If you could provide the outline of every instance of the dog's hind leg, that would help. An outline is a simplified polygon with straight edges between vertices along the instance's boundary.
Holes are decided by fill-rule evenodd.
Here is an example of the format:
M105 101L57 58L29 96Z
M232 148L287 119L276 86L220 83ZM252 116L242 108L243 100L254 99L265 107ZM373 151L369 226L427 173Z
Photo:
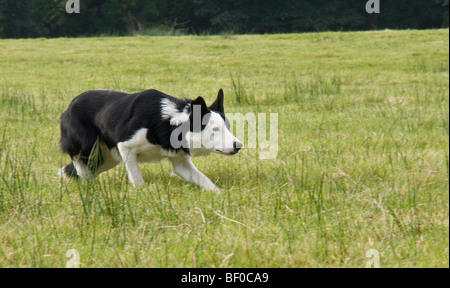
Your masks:
M95 171L95 173L96 177L102 173L114 168L115 167L120 163L120 159L121 158L117 159L119 157L111 155L114 151L116 155L117 153L117 149L115 148L111 150L107 147L107 145L102 142L101 141L100 146L101 161Z
M110 151L104 143L100 143L100 150L96 153L91 153L90 158L81 156L73 157L73 162L65 166L59 171L59 175L64 179L76 179L91 180L102 173L114 168L120 163L120 159L112 156ZM89 158L89 161L85 160Z
M81 179L85 181L93 180L94 178L94 173L91 172L88 166L87 160L83 159L83 157L79 156L77 156L73 158L73 167L74 165L76 171L76 175Z
M67 165L60 170L61 176L65 178L80 178L83 180L89 180L93 179L96 170L101 164L101 156L98 150L99 136L93 125L79 118L74 116L71 112L67 111L61 115L61 136L60 143L61 151L70 155L72 159L72 164Z

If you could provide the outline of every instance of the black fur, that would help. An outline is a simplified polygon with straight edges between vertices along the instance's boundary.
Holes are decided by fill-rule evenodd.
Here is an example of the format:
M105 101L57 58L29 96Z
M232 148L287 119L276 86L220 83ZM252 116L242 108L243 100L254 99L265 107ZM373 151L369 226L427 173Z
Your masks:
M173 149L170 143L170 136L175 127L170 124L170 120L163 120L161 113L161 100L168 97L181 112L191 100L181 100L155 90L150 90L135 94L130 94L118 91L102 90L95 90L86 92L75 98L61 117L61 138L60 142L61 150L73 157L81 155L82 159L89 157L97 141L103 142L111 149L121 142L129 140L135 132L143 128L148 128L147 140L151 143L169 150Z

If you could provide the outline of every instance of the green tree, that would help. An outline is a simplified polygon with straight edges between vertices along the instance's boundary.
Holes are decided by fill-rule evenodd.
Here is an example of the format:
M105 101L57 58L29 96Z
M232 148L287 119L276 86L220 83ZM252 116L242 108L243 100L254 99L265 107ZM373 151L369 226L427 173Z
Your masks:
M81 0L81 14L67 14L65 10L66 1L58 0L0 0L0 37L40 37L85 36L107 34L112 35L126 35L138 30L163 25L181 28L191 33L209 32L214 33L230 32L239 33L288 33L292 32L381 29L387 28L400 29L419 29L448 27L449 23L448 0L419 0L415 1L401 0L382 1L382 13L369 15L365 10L366 0L191 0Z
M5 38L33 37L37 37L40 33L38 25L32 21L31 16L30 4L30 0L17 1L13 0L1 0L0 5L0 37Z

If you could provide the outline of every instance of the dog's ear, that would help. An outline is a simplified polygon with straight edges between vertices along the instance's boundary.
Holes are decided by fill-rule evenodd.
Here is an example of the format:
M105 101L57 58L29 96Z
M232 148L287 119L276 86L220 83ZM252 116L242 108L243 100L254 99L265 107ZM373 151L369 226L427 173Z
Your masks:
M205 115L210 115L210 110L209 110L205 101L202 97L198 97L198 98L192 101L191 104L191 112L190 117L191 127L191 131L198 132L203 130L205 125L203 125L203 122L208 122L206 121L210 118L204 119Z
M217 111L223 113L224 113L224 94L223 89L220 89L216 100L210 107L211 110Z
M192 101L191 104L191 115L194 111L194 107L197 106L197 107L200 106L201 110L201 115L202 117L210 112L205 101L202 97L198 97L198 98Z

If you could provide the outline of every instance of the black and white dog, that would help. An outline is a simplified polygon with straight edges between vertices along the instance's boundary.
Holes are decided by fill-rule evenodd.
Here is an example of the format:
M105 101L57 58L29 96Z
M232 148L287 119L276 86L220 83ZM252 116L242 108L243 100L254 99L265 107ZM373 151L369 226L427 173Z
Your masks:
M63 152L70 155L72 162L61 169L60 173L63 178L78 178L89 180L123 162L125 165L129 180L134 186L145 183L137 162L155 162L167 158L172 162L175 174L186 180L210 191L219 191L216 185L196 168L191 161L191 157L204 156L214 153L229 155L236 155L244 145L230 132L228 121L224 113L224 90L220 90L216 101L209 108L203 98L199 97L195 100L181 100L155 90L150 90L134 94L110 90L96 90L86 92L75 98L61 117L61 136L60 145Z

